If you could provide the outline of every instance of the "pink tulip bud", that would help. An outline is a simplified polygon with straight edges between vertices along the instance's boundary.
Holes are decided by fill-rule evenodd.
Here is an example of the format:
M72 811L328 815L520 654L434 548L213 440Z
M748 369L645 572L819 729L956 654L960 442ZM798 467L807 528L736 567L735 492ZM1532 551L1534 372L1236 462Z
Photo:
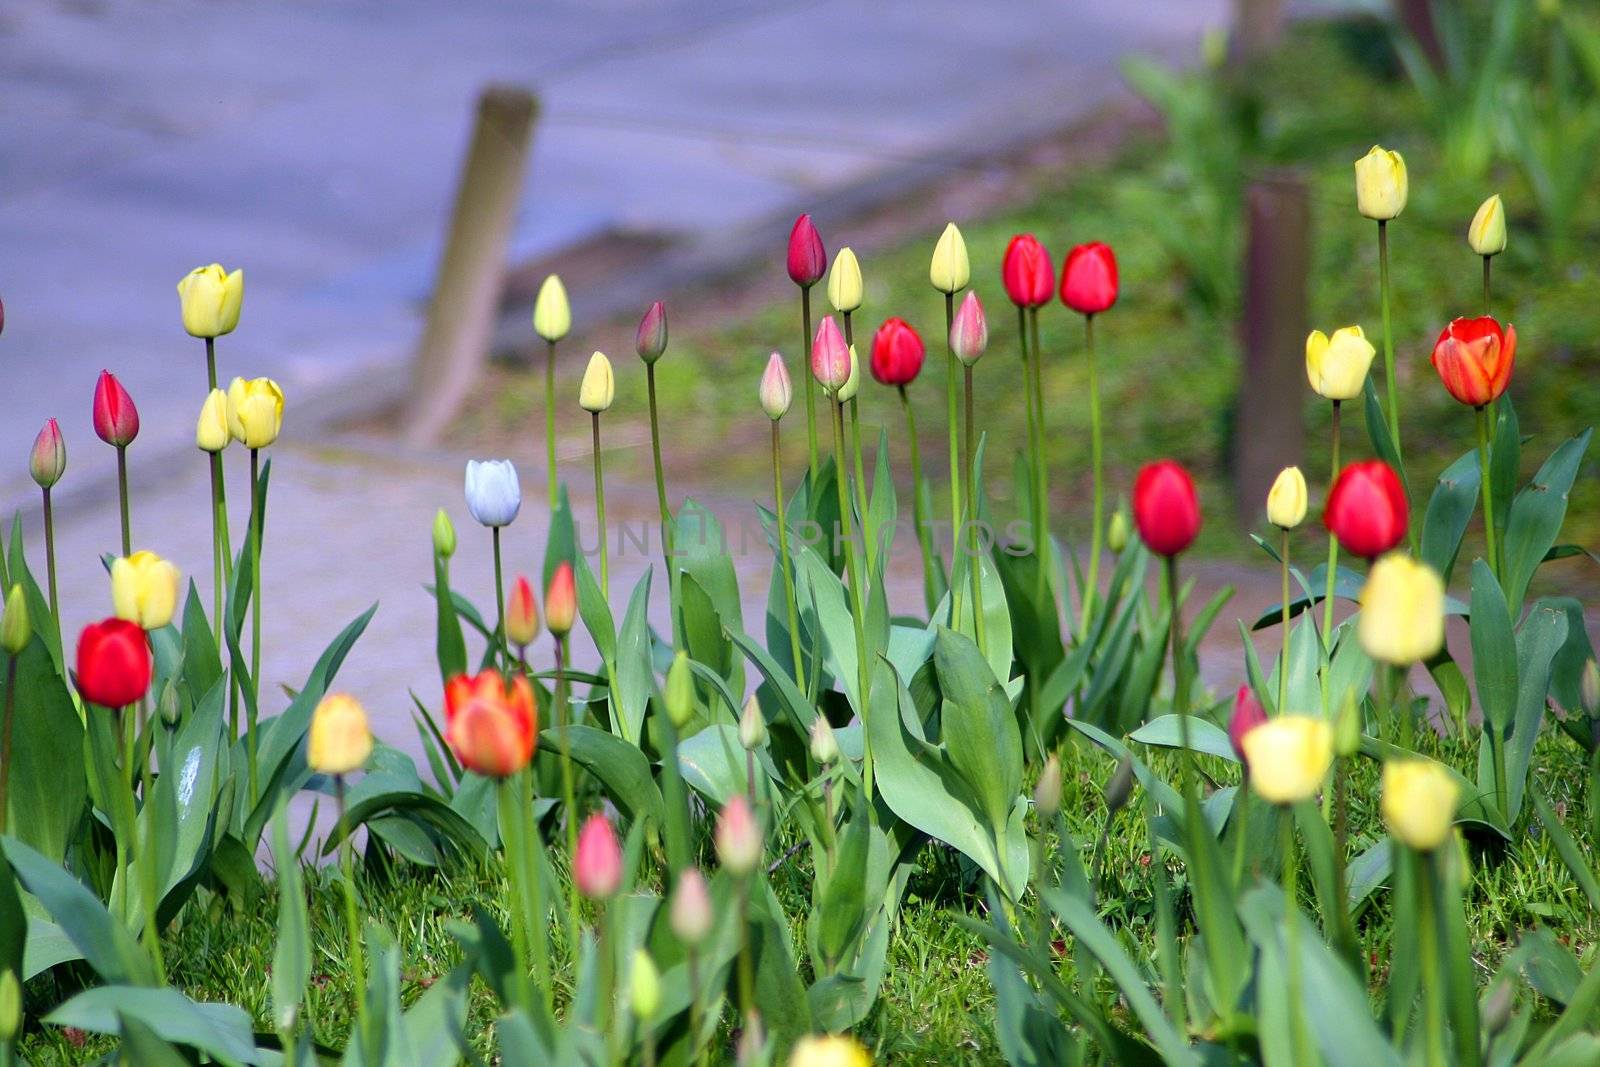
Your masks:
M1245 762L1243 743L1244 738L1251 730L1267 721L1265 710L1248 685L1241 685L1236 693L1234 709L1230 718L1228 728L1229 739L1235 753L1241 762Z
M640 358L647 364L654 364L664 353L668 344L668 326L666 309L664 303L658 300L652 304L639 323L636 334L636 350Z
M131 397L115 376L108 371L103 371L96 384L93 402L93 423L97 434L103 441L116 447L125 447L135 439L140 429L138 412Z
M761 379L759 390L759 397L762 408L769 418L775 422L782 418L788 411L792 402L792 384L781 354L773 351Z
M720 862L731 873L741 876L747 875L754 871L761 861L763 846L762 832L746 797L742 794L736 794L724 805L715 829L715 844Z
M987 346L987 327L985 313L975 291L969 290L952 321L949 340L952 351L963 364L970 367L981 357Z
M675 935L688 946L698 946L710 934L714 920L713 906L706 880L697 868L689 867L680 875L670 903L669 924Z
M812 372L825 391L831 393L839 389L849 380L852 362L849 350L841 330L833 316L825 316L818 325L812 347Z
M66 450L63 437L56 418L49 418L36 437L30 456L30 474L42 489L49 489L62 477L66 464Z
M790 234L787 255L787 271L792 281L803 288L809 288L822 278L827 268L826 252L817 230L809 214L802 214L796 220Z
M604 901L614 896L620 887L622 876L622 854L610 822L603 814L596 813L589 816L580 830L573 866L575 882L580 893L589 899Z

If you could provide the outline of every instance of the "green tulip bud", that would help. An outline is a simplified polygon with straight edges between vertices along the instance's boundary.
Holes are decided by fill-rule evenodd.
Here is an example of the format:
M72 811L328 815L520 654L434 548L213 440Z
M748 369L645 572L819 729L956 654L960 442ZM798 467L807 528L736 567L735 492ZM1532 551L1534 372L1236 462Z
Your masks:
M1358 754L1363 730L1363 717L1359 699L1354 692L1350 692L1341 706L1335 724L1334 746L1335 752L1340 758L1349 758Z
M676 728L681 729L687 725L695 712L695 699L693 675L688 655L680 650L675 655L666 677L665 701L668 717Z
M647 951L641 948L634 951L630 978L630 994L633 1013L641 1021L649 1021L659 1012L661 999L660 976L657 968Z
M12 587L6 598L3 618L0 618L0 648L14 656L20 654L27 646L31 637L31 622L22 586L18 584Z
M766 745L768 740L768 727L756 696L753 692L746 701L741 714L738 727L738 734L741 746L748 751L753 751Z
M1062 798L1062 769L1058 759L1053 753L1048 758L1036 785L1033 795L1035 808L1041 819L1049 820L1054 818L1060 810Z
M433 522L432 535L434 551L442 559L448 560L452 557L456 549L456 534L452 523L446 511L441 507L437 512Z
M840 752L835 734L826 718L820 714L814 719L810 732L810 755L819 765L825 768L832 765L839 758Z
M1127 546L1130 534L1130 524L1126 513L1120 507L1111 517L1108 524L1107 537L1107 544L1111 552L1119 555Z
M21 1031L23 1021L22 990L16 974L13 970L7 969L0 976L0 1043L10 1044L14 1042Z

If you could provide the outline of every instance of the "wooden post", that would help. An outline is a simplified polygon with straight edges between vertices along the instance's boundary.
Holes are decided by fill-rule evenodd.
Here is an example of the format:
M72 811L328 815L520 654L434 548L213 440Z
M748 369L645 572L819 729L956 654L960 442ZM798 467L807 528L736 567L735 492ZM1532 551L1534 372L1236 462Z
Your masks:
M1247 225L1243 309L1241 332L1244 364L1234 426L1233 474L1238 515L1248 524L1260 515L1273 479L1283 467L1300 463L1303 453L1303 400L1305 396L1304 345L1308 329L1308 279L1310 267L1309 200L1305 179L1291 170L1269 170L1251 181L1246 192Z
M463 168L424 331L416 358L407 420L408 436L413 445L435 442L461 406L486 362L504 281L508 243L521 192L538 101L526 89L490 85L479 97L474 131Z

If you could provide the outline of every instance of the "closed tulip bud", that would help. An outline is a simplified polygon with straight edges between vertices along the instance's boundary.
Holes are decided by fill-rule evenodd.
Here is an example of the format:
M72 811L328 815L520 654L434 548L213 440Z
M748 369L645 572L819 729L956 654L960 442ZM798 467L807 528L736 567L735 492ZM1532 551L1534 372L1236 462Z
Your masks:
M669 905L669 925L675 936L690 947L699 946L711 932L714 920L713 907L708 886L698 868L688 867L680 874Z
M198 448L209 453L221 452L233 440L228 421L228 396L221 388L211 390L203 404L196 426L195 440Z
M454 555L457 545L456 531L447 512L442 507L437 510L432 527L432 540L434 551L441 559L448 560Z
M952 320L949 339L951 350L964 365L971 368L984 353L988 339L985 313L976 292L968 292Z
M1459 402L1475 407L1482 407L1492 402L1506 391L1513 371L1516 346L1516 330L1509 324L1502 328L1497 320L1489 316L1472 318L1457 318L1447 325L1437 339L1431 355L1431 362L1449 393Z
M768 727L756 695L752 693L746 700L739 719L738 734L740 744L747 751L753 751L765 746L768 741Z
M849 379L852 361L849 348L835 319L831 316L824 316L818 325L812 346L811 368L813 375L826 392L832 394L844 385Z
M1241 762L1245 761L1244 739L1247 734L1268 720L1264 707L1248 685L1241 685L1236 693L1233 709L1228 724L1228 734L1231 746Z
M1352 691L1346 695L1336 718L1334 730L1335 734L1334 744L1336 755L1342 758L1351 758L1359 752L1363 729L1363 717L1360 700L1357 694Z
M1003 258L1002 279L1007 295L1011 302L1019 307L1039 308L1050 302L1055 286L1055 275L1053 261L1049 253L1032 233L1015 235L1009 243Z
M613 404L615 393L614 373L610 362L603 352L596 351L592 355L580 385L579 403L582 408L592 414L601 414Z
M1333 757L1332 730L1323 718L1298 714L1281 714L1249 731L1242 739L1246 763L1249 767L1251 787L1262 799L1272 804L1287 805L1307 800L1316 795L1331 766Z
M870 367L873 377L882 384L897 387L908 385L919 375L925 361L925 347L919 334L909 323L898 317L891 317L880 326L873 336L870 351Z
M1391 834L1404 845L1419 852L1432 852L1449 839L1461 793L1460 783L1444 766L1430 759L1390 759L1383 766L1381 808L1383 819Z
M621 886L623 858L620 847L610 822L604 814L597 812L588 816L579 833L573 867L574 881L580 893L591 900L605 901L615 896Z
M1382 460L1368 460L1347 465L1339 474L1329 492L1324 511L1324 524L1336 537L1344 549L1361 558L1374 559L1398 545L1406 537L1408 526L1408 504L1398 475Z
M50 489L61 479L66 466L66 449L63 436L56 418L49 418L37 435L30 454L30 473L34 481L43 489Z
M660 973L646 949L640 948L634 952L630 974L630 1002L633 1013L639 1020L647 1022L656 1016L661 1006Z
M516 470L510 460L469 460L466 466L464 493L471 514L480 524L490 527L503 527L515 520L520 509L521 497L520 483Z
M243 270L236 270L228 274L220 264L212 264L192 270L178 284L184 329L192 336L200 338L214 338L232 332L238 324L244 288Z
M537 335L548 342L553 343L562 339L569 333L571 326L571 311L567 293L559 275L551 274L544 279L536 297L533 314L533 326Z
M839 249L828 275L827 290L830 304L840 313L848 313L859 309L863 300L863 281L857 257L849 247Z
M964 239L956 224L949 222L937 241L930 265L929 277L934 288L948 294L954 294L967 287L970 280L970 263Z
M686 651L678 650L667 672L664 698L669 719L675 727L681 730L689 724L696 710L696 702L692 667Z
M717 821L715 831L715 844L718 857L723 867L736 876L745 876L754 871L761 861L763 845L761 829L747 800L741 792L733 795L725 804Z
M546 622L551 633L559 639L565 639L575 624L577 612L577 600L573 568L569 562L563 560L555 569L546 590L545 602Z
M1201 511L1192 478L1180 464L1170 460L1160 460L1146 465L1138 474L1134 485L1133 514L1142 540L1153 553L1164 556L1175 556L1191 545L1201 527Z
M850 373L844 384L838 390L837 395L840 402L845 403L855 399L859 393L860 379L860 363L854 345L849 345L848 350L850 361Z
M1113 814L1125 807L1131 798L1135 780L1132 758L1125 754L1120 760L1106 787L1104 796L1108 811Z
M1270 523L1286 531L1297 527L1305 518L1308 508L1308 492L1305 479L1298 466L1291 466L1283 469L1272 484L1267 501L1267 512Z
M1119 507L1111 517L1108 523L1107 538L1107 544L1111 552L1120 554L1126 547L1130 536L1130 525L1127 513Z
M1117 263L1113 250L1101 241L1075 246L1069 253L1062 269L1059 299L1069 308L1083 315L1099 314L1113 307L1119 297L1119 283Z
M1483 1002L1482 1013L1482 1020L1485 1031L1491 1038L1499 1035L1510 1021L1515 1004L1515 991L1511 981L1498 981L1493 984Z
M137 437L140 426L138 412L131 397L115 376L108 371L102 371L95 388L93 403L93 422L97 435L105 442L115 447L125 447Z
M1600 717L1600 667L1592 657L1586 664L1583 670L1580 683L1580 697L1584 711L1591 717Z
M8 967L0 975L0 1042L9 1045L16 1040L22 1029L23 1017L23 999L21 986L15 972ZM0 316L0 325L3 325L3 316Z
M284 395L277 382L265 377L248 380L236 376L229 385L227 410L229 427L232 436L250 450L270 447L276 440L281 432L284 409Z
M540 631L540 619L532 588L526 576L518 575L513 584L506 607L504 622L506 637L514 645L524 648L533 643Z
M788 1067L872 1067L872 1058L867 1049L854 1038L847 1035L810 1035L801 1038L794 1046L788 1062Z
M735 1067L770 1067L770 1052L767 1046L767 1037L760 1013L752 1007L745 1015L735 1051Z
M820 766L824 768L828 767L838 760L840 753L836 735L826 717L819 714L814 718L809 735L809 749L812 759Z
M19 655L28 645L32 633L30 616L22 584L13 584L5 599L4 612L0 617L0 649L14 656Z
M1402 667L1431 658L1444 644L1444 587L1441 578L1431 567L1402 553L1390 553L1373 565L1361 594L1361 609L1358 616L1358 636L1362 649L1374 660Z
M336 776L348 774L363 767L371 755L374 743L365 709L354 697L344 693L332 693L324 697L315 708L309 729L306 760L311 770L326 775Z
M1507 226L1501 196L1495 194L1486 199L1477 210L1469 226L1468 242L1473 251L1482 257L1491 257L1505 250L1507 243Z
M110 708L119 708L134 704L148 693L152 676L152 658L145 632L136 624L117 618L111 618L86 626L80 634L76 655L76 676L79 693L86 702Z
M1305 348L1307 377L1313 390L1326 399L1337 401L1350 400L1361 396L1376 349L1365 337L1359 324L1337 329L1331 337L1316 329L1308 335Z
M786 266L790 279L801 288L809 288L821 279L827 266L827 259L823 243L810 215L802 214L796 219L789 237Z
M1359 213L1368 218L1381 221L1397 218L1405 208L1408 194L1408 180L1405 162L1400 153L1374 145L1365 156L1355 162L1356 186Z
M761 407L770 419L775 422L781 419L788 411L792 402L792 383L782 356L773 351L761 378L758 393Z
M1042 820L1051 820L1060 812L1062 797L1062 769L1058 758L1052 753L1047 759L1033 792L1033 800L1036 811Z
M119 618L137 624L145 630L158 629L169 624L176 610L180 585L180 574L177 566L149 551L138 551L129 556L116 558L111 565L111 580L115 615Z
M664 353L668 344L668 324L666 308L663 302L658 300L653 303L643 316L636 331L636 352L646 364L654 364Z
M479 774L499 779L510 777L528 765L537 745L538 719L535 697L527 677L518 673L507 679L494 669L487 669L474 676L455 675L445 683L445 738L461 765Z

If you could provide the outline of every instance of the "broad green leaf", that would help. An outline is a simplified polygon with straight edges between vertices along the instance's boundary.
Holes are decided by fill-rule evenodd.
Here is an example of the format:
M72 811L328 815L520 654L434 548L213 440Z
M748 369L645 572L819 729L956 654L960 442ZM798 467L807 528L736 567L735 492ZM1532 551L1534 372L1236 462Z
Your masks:
M637 745L642 743L645 717L654 680L651 657L651 639L648 620L648 608L652 571L646 569L632 593L615 649L615 676L610 698L616 718L614 726L625 740ZM691 580L686 578L684 585L686 591L691 585Z
M1535 743L1543 720L1553 659L1565 640L1567 621L1565 613L1542 599L1530 611L1517 635L1518 670L1519 678L1516 718L1506 752L1508 787L1508 821L1514 827L1520 813L1524 789Z
M82 817L88 789L84 769L84 731L76 706L41 640L33 639L16 660L16 699L13 710L7 826L12 834L59 864L64 858ZM6 656L0 652L0 703L5 700ZM112 714L104 709L92 708L88 714L102 716Z
M112 983L81 992L43 1018L44 1023L111 1035L120 1032L120 1018L134 1019L148 1028L157 1037L169 1043L190 1047L225 1064L262 1065L279 1062L276 1055L256 1049L250 1016L241 1008L227 1004L194 1002L173 987L147 988Z
M1023 755L1016 719L990 667L972 641L954 631L940 627L935 645L935 662L944 701L942 715L943 740L952 765L978 799L997 838L1003 835L1010 811L1022 789Z
M1423 520L1421 543L1421 557L1440 574L1448 586L1463 536L1477 505L1481 472L1476 450L1464 454L1446 468L1439 476Z
M17 879L26 890L33 895L93 969L108 983L147 986L154 983L154 972L150 961L123 924L114 919L95 895L56 862L14 838L8 836L0 840Z
M1166 714L1150 721L1129 735L1130 740L1149 745L1178 749L1182 748L1183 719L1188 721L1190 746L1194 751L1221 758L1233 763L1239 762L1226 731L1208 720L1191 715Z
M292 1030L296 1025L310 975L309 925L300 860L289 847L285 808L280 806L271 823L272 842L278 889L278 919L271 980L272 1003L275 1027L281 1032Z
M1535 474L1531 481L1512 502L1506 522L1504 549L1506 598L1514 615L1519 613L1535 571L1557 539L1566 514L1569 496L1592 431L1586 430L1558 447Z
M659 825L662 815L662 798L653 778L648 760L640 749L607 731L585 725L569 725L565 731L572 759L598 778L606 790L608 796L629 820L647 818ZM548 726L540 734L540 748L556 755L563 750L561 740L562 730Z
M1518 675L1516 649L1511 620L1501 591L1488 564L1480 558L1472 566L1471 637L1474 671L1480 705L1486 721L1503 736L1507 735L1516 712Z

